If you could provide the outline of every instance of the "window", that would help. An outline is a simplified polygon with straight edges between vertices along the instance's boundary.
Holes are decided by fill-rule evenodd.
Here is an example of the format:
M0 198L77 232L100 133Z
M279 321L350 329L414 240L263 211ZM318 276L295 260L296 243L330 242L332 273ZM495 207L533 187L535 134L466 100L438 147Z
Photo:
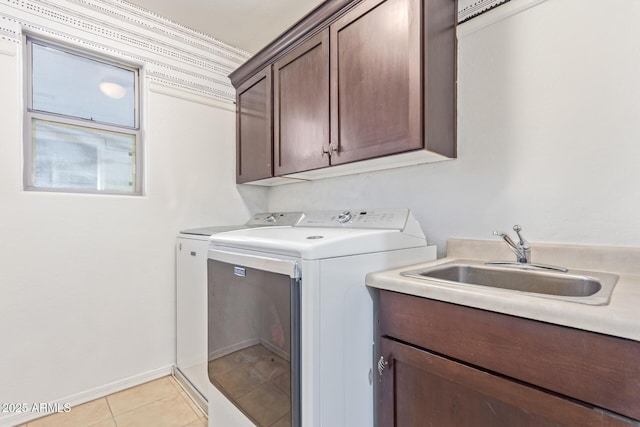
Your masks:
M24 177L25 189L30 190L122 194L141 194L141 151L139 116L139 68L38 39L26 37L26 91Z

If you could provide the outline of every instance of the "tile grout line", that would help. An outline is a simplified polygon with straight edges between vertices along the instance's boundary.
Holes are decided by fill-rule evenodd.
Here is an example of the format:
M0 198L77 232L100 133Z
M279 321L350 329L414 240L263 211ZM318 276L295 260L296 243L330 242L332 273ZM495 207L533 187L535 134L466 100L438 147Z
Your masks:
M148 401L142 405L134 408L131 408L118 414L117 417L121 417L122 416L146 407L160 401L176 395L180 395L179 391L174 391L174 393L168 394L160 398L150 401ZM167 380L171 382L171 381L168 377L162 377L158 379L132 387L123 391L129 390L138 387L160 380L163 378L167 378ZM116 416L111 409L111 407L109 404L109 408L112 413L114 424L115 422L117 427ZM172 388L176 389L175 388L172 384ZM105 400L106 398L109 396L105 396Z
M170 376L165 376L165 380L173 383L170 387L170 392L164 396L153 400L148 401L144 404L135 408L131 408L123 412L118 414L118 417L141 409L157 403L163 400L169 399L173 399L177 396L180 396L179 401L188 406L191 411L191 415L196 416L194 422L201 419L203 414L201 413L191 406L189 398L185 391L183 392L177 382ZM103 400L106 403L109 414L107 419L97 420L98 419L87 420L92 425L97 423L104 422L111 420L116 427L118 426L115 413L109 398L124 391L142 386L149 383L163 379L159 379L155 380L132 387L128 389L113 393L109 395L86 402L77 406L82 406ZM37 420L43 418L56 416L56 414L50 414L45 416L20 425L22 427L28 427Z
M115 427L117 427L117 422L115 418L115 416L111 407L111 405L108 399L108 398L109 395L104 397L105 400L109 409L113 423L114 423Z

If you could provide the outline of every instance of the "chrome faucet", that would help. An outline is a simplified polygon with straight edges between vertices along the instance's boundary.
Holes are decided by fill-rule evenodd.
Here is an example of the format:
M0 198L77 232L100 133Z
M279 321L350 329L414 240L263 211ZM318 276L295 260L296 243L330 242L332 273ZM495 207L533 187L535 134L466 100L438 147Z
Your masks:
M502 238L512 251L513 251L517 258L517 262L523 264L531 264L531 249L528 241L520 233L522 229L520 225L514 225L513 229L516 233L518 238L518 242L516 244L507 233L499 231L494 231L493 234Z
M529 242L522 236L521 232L522 228L518 225L514 225L513 229L518 237L518 243L514 242L512 238L507 233L498 231L494 231L493 234L502 238L509 248L513 251L517 258L517 262L501 261L491 261L485 263L488 265L493 265L531 270L531 269L538 270L550 270L556 272L568 272L567 268L552 265L542 264L535 264L531 263L531 248Z

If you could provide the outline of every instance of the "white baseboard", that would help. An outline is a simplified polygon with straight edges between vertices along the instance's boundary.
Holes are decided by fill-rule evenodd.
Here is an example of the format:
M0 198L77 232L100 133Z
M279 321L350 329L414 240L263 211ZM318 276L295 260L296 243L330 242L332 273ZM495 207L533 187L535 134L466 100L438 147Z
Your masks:
M171 375L173 367L172 364L164 367L143 373L120 380L98 387L56 400L50 403L69 404L73 407L126 389L166 376ZM47 412L38 412L36 413L22 413L10 414L6 416L0 416L0 427L13 427L50 414Z

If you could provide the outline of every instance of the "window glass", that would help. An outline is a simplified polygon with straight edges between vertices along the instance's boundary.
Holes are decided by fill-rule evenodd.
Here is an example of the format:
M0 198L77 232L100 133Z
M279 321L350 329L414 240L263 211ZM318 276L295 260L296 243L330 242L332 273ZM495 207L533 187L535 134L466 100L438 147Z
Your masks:
M49 47L33 43L32 48L33 85L32 90L32 108L36 110L65 115L94 121L131 127L135 127L135 73L132 71Z
M115 194L142 194L141 170L142 166L139 117L139 69L116 60L38 39L26 37L25 89L27 94L25 114L24 187L28 190L64 191Z
M135 173L135 136L108 131L100 131L77 126L62 124L34 119L32 133L32 149L34 165L33 174L33 182L36 187L115 191L130 192L134 191Z

